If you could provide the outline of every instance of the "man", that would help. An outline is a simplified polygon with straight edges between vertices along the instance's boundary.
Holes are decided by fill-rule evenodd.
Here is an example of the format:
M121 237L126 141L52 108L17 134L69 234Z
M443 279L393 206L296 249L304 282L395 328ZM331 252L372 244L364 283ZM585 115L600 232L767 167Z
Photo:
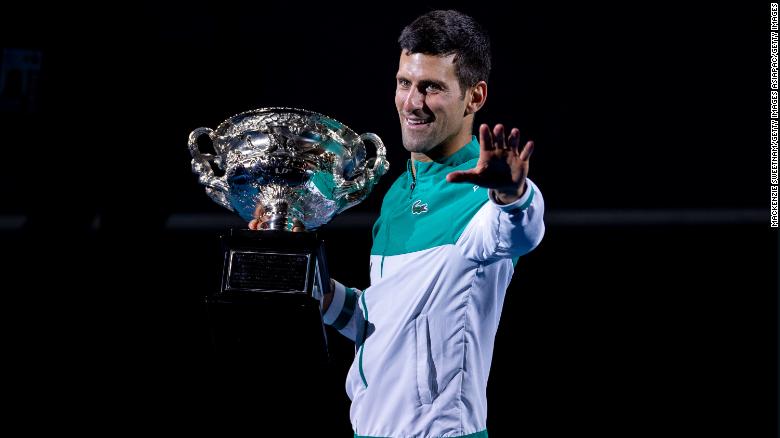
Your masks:
M506 291L518 257L537 247L544 233L544 203L538 188L527 177L533 145L530 141L521 148L519 131L513 128L507 135L502 125L479 127L479 142L472 134L474 115L486 102L490 61L488 36L473 19L455 11L434 11L421 16L404 29L399 39L401 50L395 96L404 146L411 154L406 173L400 176L385 195L379 218L374 226L370 273L372 285L363 292L332 281L333 290L322 298L323 320L357 343L356 355L347 377L346 389L352 402L350 416L356 436L379 437L486 437L486 389L495 336ZM261 225L257 219L249 224L252 229Z

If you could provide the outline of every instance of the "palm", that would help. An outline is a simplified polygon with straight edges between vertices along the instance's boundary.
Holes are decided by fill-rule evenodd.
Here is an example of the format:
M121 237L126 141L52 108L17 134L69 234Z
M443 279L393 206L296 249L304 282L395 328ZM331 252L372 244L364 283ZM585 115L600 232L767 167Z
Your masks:
M527 142L524 147L520 149L520 136L518 128L512 129L510 136L506 138L503 125L499 124L491 131L488 126L483 124L480 128L480 155L477 165L472 170L452 172L447 177L448 182L468 182L483 187L494 189L500 193L512 195L522 193L525 185L525 179L528 173L530 157L532 153L534 145L532 141Z

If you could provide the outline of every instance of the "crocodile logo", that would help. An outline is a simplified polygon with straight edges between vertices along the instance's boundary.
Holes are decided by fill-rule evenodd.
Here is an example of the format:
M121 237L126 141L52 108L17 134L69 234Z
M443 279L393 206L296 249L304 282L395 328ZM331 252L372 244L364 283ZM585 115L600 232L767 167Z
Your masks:
M421 202L421 200L416 200L412 206L412 213L415 214L419 214L424 213L428 211L428 205Z

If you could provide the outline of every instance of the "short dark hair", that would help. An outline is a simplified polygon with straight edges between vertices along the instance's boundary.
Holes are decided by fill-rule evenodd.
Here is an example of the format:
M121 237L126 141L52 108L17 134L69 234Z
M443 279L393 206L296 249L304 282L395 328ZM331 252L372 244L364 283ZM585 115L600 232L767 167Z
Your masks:
M473 86L480 81L487 81L491 66L490 39L484 28L471 17L455 10L434 10L418 17L410 24L404 28L398 40L401 49L411 53L418 53L437 56L448 56L455 53L454 63L456 75L463 93L469 87Z

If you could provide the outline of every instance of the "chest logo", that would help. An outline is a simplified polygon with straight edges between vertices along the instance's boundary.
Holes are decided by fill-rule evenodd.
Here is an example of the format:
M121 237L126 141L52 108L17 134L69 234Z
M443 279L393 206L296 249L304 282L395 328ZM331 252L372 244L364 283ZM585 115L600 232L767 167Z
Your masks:
M413 205L411 209L413 214L419 214L424 213L428 211L428 207L427 203L425 204L422 203L421 200L416 200Z

